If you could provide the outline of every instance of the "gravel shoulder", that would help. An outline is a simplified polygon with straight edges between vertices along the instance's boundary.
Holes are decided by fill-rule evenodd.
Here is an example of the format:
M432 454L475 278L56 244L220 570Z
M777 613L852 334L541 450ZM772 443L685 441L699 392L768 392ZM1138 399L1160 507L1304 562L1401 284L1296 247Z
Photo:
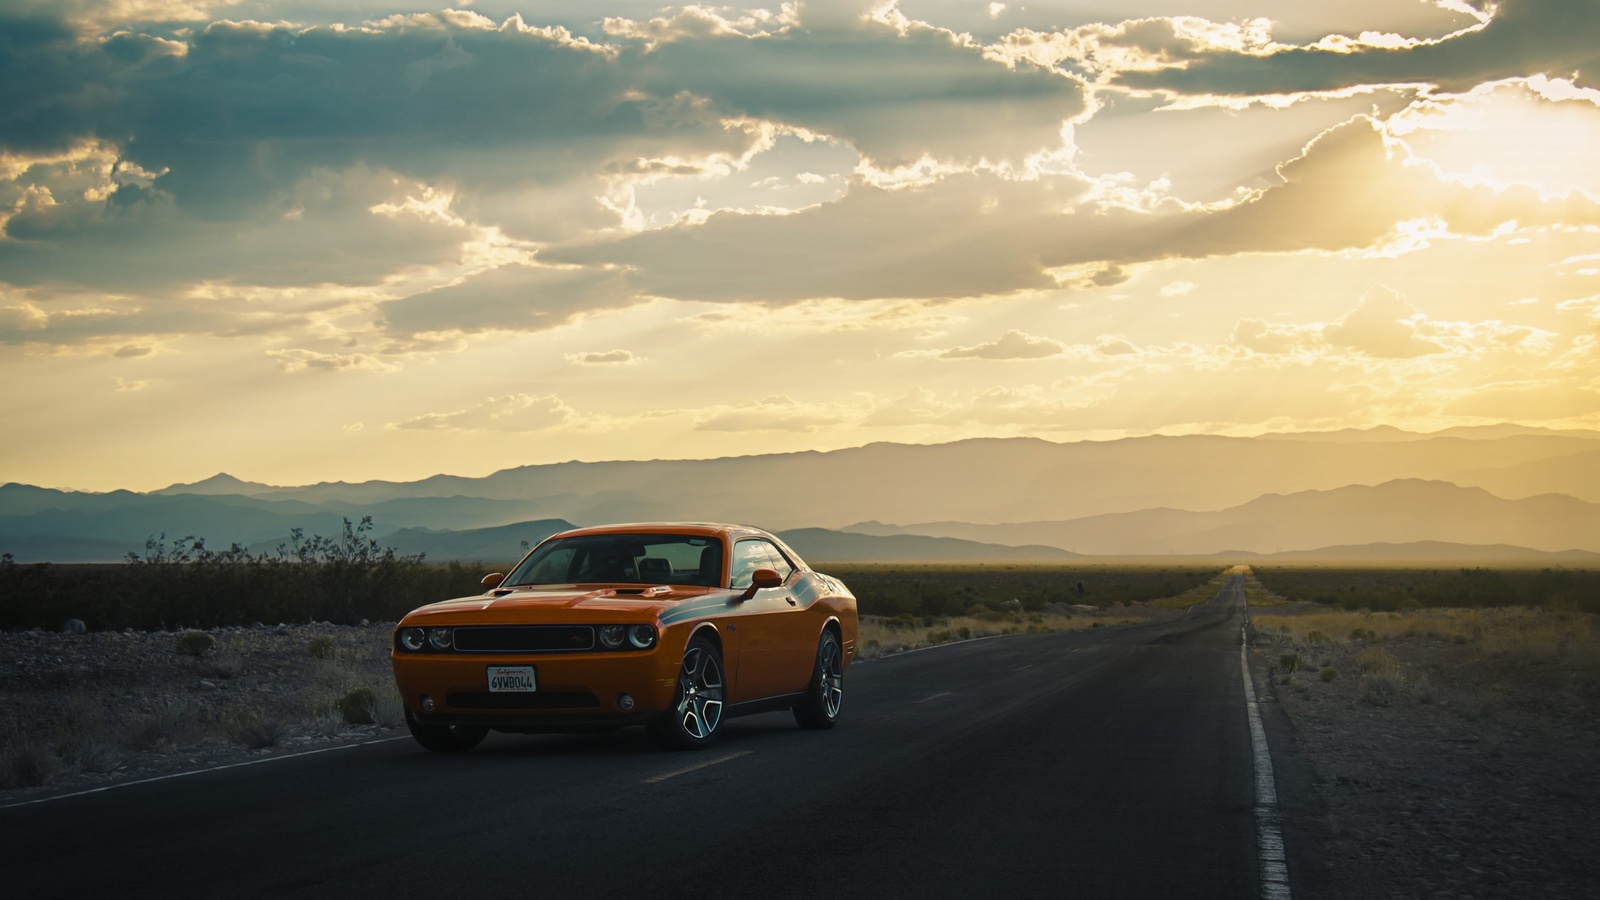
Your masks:
M1301 823L1295 834L1320 846L1290 849L1316 862L1318 870L1298 897L1463 898L1588 898L1600 896L1600 860L1595 857L1594 813L1600 806L1600 676L1592 656L1593 621L1525 612L1516 626L1529 633L1536 626L1558 636L1544 651L1540 645L1494 640L1493 628L1512 627L1490 615L1488 637L1470 638L1432 626L1425 612L1404 629L1404 616L1382 622L1377 634L1354 637L1322 628L1313 642L1294 620L1327 613L1326 608L1294 604L1253 610L1252 666L1266 675L1269 695L1289 721L1289 745L1272 748L1310 771L1314 796L1300 810L1321 820ZM1385 680L1362 673L1363 662L1386 671ZM1563 626L1571 631L1571 641L1559 639Z
M0 805L115 783L406 734L387 656L392 625L345 627L322 623L214 629L202 633L211 641L198 655L177 650L188 632L0 633Z

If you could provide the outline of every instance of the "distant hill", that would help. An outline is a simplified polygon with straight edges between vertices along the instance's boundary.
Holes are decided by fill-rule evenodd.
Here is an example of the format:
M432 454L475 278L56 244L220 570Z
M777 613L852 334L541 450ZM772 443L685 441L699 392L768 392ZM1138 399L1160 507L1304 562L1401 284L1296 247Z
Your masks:
M1059 548L1042 546L1004 546L957 539L906 535L876 536L815 528L804 528L778 532L778 537L811 563L826 562L901 562L924 561L962 562L994 560L1055 560L1071 558L1075 555Z
M496 566L509 566L519 561L529 548L552 534L571 529L572 523L558 519L546 519L487 528L439 532L404 529L377 538L381 546L393 547L402 555L424 553L427 562L461 561L466 562L480 562Z
M1527 462L1505 467L1471 470L1452 474L1447 480L1459 485L1480 487L1502 497L1515 499L1550 493L1563 493L1591 502L1600 502L1600 448L1572 454Z
M1369 487L1357 485L1330 490L1267 495L1239 506L1210 513L1162 508L1068 520L989 525L954 522L939 522L900 526L901 532L1015 545L1044 544L1092 555L1159 554L1195 555L1239 550L1266 553L1374 543L1408 543L1423 540L1482 545L1505 544L1547 551L1600 550L1600 505L1551 494L1507 501L1478 488L1465 488L1447 483L1407 479Z
M129 552L143 552L143 540L136 544L124 541L90 538L43 535L0 536L0 553L10 553L16 563L84 563L117 562L123 560Z
M1582 566L1600 566L1600 552L1577 550L1550 552L1503 544L1489 545L1474 545L1432 541L1402 543L1383 543L1321 547L1313 550L1288 551L1270 554L1250 554L1252 559L1264 561L1368 562L1421 564L1430 563L1472 565L1490 565L1500 563Z
M556 518L581 525L620 521L683 520L759 523L771 528L844 527L888 537L896 531L1006 545L1037 545L1095 554L1207 554L1228 548L1270 552L1334 545L1426 541L1523 546L1542 550L1593 549L1593 504L1600 502L1600 446L1594 432L1561 433L1509 426L1424 436L1389 428L1248 438L1197 435L1056 443L1031 438L977 439L938 445L873 444L853 449L697 460L574 462L518 467L479 478L440 475L409 483L378 481L274 488L221 474L154 493L61 491L16 484L0 485L0 537L70 537L142 544L149 535L201 535L214 547L281 542L295 526L310 534L337 535L343 520L373 516L375 533L467 531ZM1484 488L1472 496L1438 492L1386 505L1339 492L1355 486L1451 482ZM1566 507L1548 494L1565 494L1588 506ZM1538 506L1550 516L1521 514ZM1501 507L1500 499L1532 505ZM1316 503L1301 495L1328 494Z

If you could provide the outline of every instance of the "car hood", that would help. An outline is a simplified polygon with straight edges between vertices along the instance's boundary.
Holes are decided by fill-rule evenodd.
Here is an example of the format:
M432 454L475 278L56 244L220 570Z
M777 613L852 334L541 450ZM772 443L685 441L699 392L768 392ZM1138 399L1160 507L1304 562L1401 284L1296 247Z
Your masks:
M700 600L728 595L729 591L695 586L609 587L595 588L525 588L497 589L486 594L438 602L412 611L403 621L427 620L447 624L463 624L483 622L571 622L580 617L592 621L639 620L653 617L688 600Z

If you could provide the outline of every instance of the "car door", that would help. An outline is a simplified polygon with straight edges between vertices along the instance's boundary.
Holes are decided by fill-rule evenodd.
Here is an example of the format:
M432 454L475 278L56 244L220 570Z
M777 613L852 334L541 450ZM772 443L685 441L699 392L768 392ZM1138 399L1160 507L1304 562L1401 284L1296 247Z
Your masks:
M748 590L755 570L765 568L775 569L786 580L781 586L758 590L741 604L737 622L742 638L733 702L741 702L803 691L809 673L814 647L806 649L804 656L805 670L797 674L802 643L809 643L812 638L804 636L807 617L790 589L797 571L773 544L763 539L746 539L735 542L732 560L730 587Z

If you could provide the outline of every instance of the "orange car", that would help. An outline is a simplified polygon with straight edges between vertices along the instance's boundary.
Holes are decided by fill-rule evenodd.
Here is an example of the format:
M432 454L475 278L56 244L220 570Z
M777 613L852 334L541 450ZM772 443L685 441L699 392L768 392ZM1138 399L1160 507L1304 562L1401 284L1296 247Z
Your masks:
M488 574L483 595L429 604L405 615L394 632L392 661L411 733L422 746L435 751L468 750L482 741L488 730L529 733L604 730L646 724L671 747L696 748L714 741L729 716L789 708L802 728L831 728L840 715L845 672L855 654L858 622L855 598L840 581L811 570L797 554L768 532L741 526L698 524L633 524L577 529L553 535L534 548L508 575Z

